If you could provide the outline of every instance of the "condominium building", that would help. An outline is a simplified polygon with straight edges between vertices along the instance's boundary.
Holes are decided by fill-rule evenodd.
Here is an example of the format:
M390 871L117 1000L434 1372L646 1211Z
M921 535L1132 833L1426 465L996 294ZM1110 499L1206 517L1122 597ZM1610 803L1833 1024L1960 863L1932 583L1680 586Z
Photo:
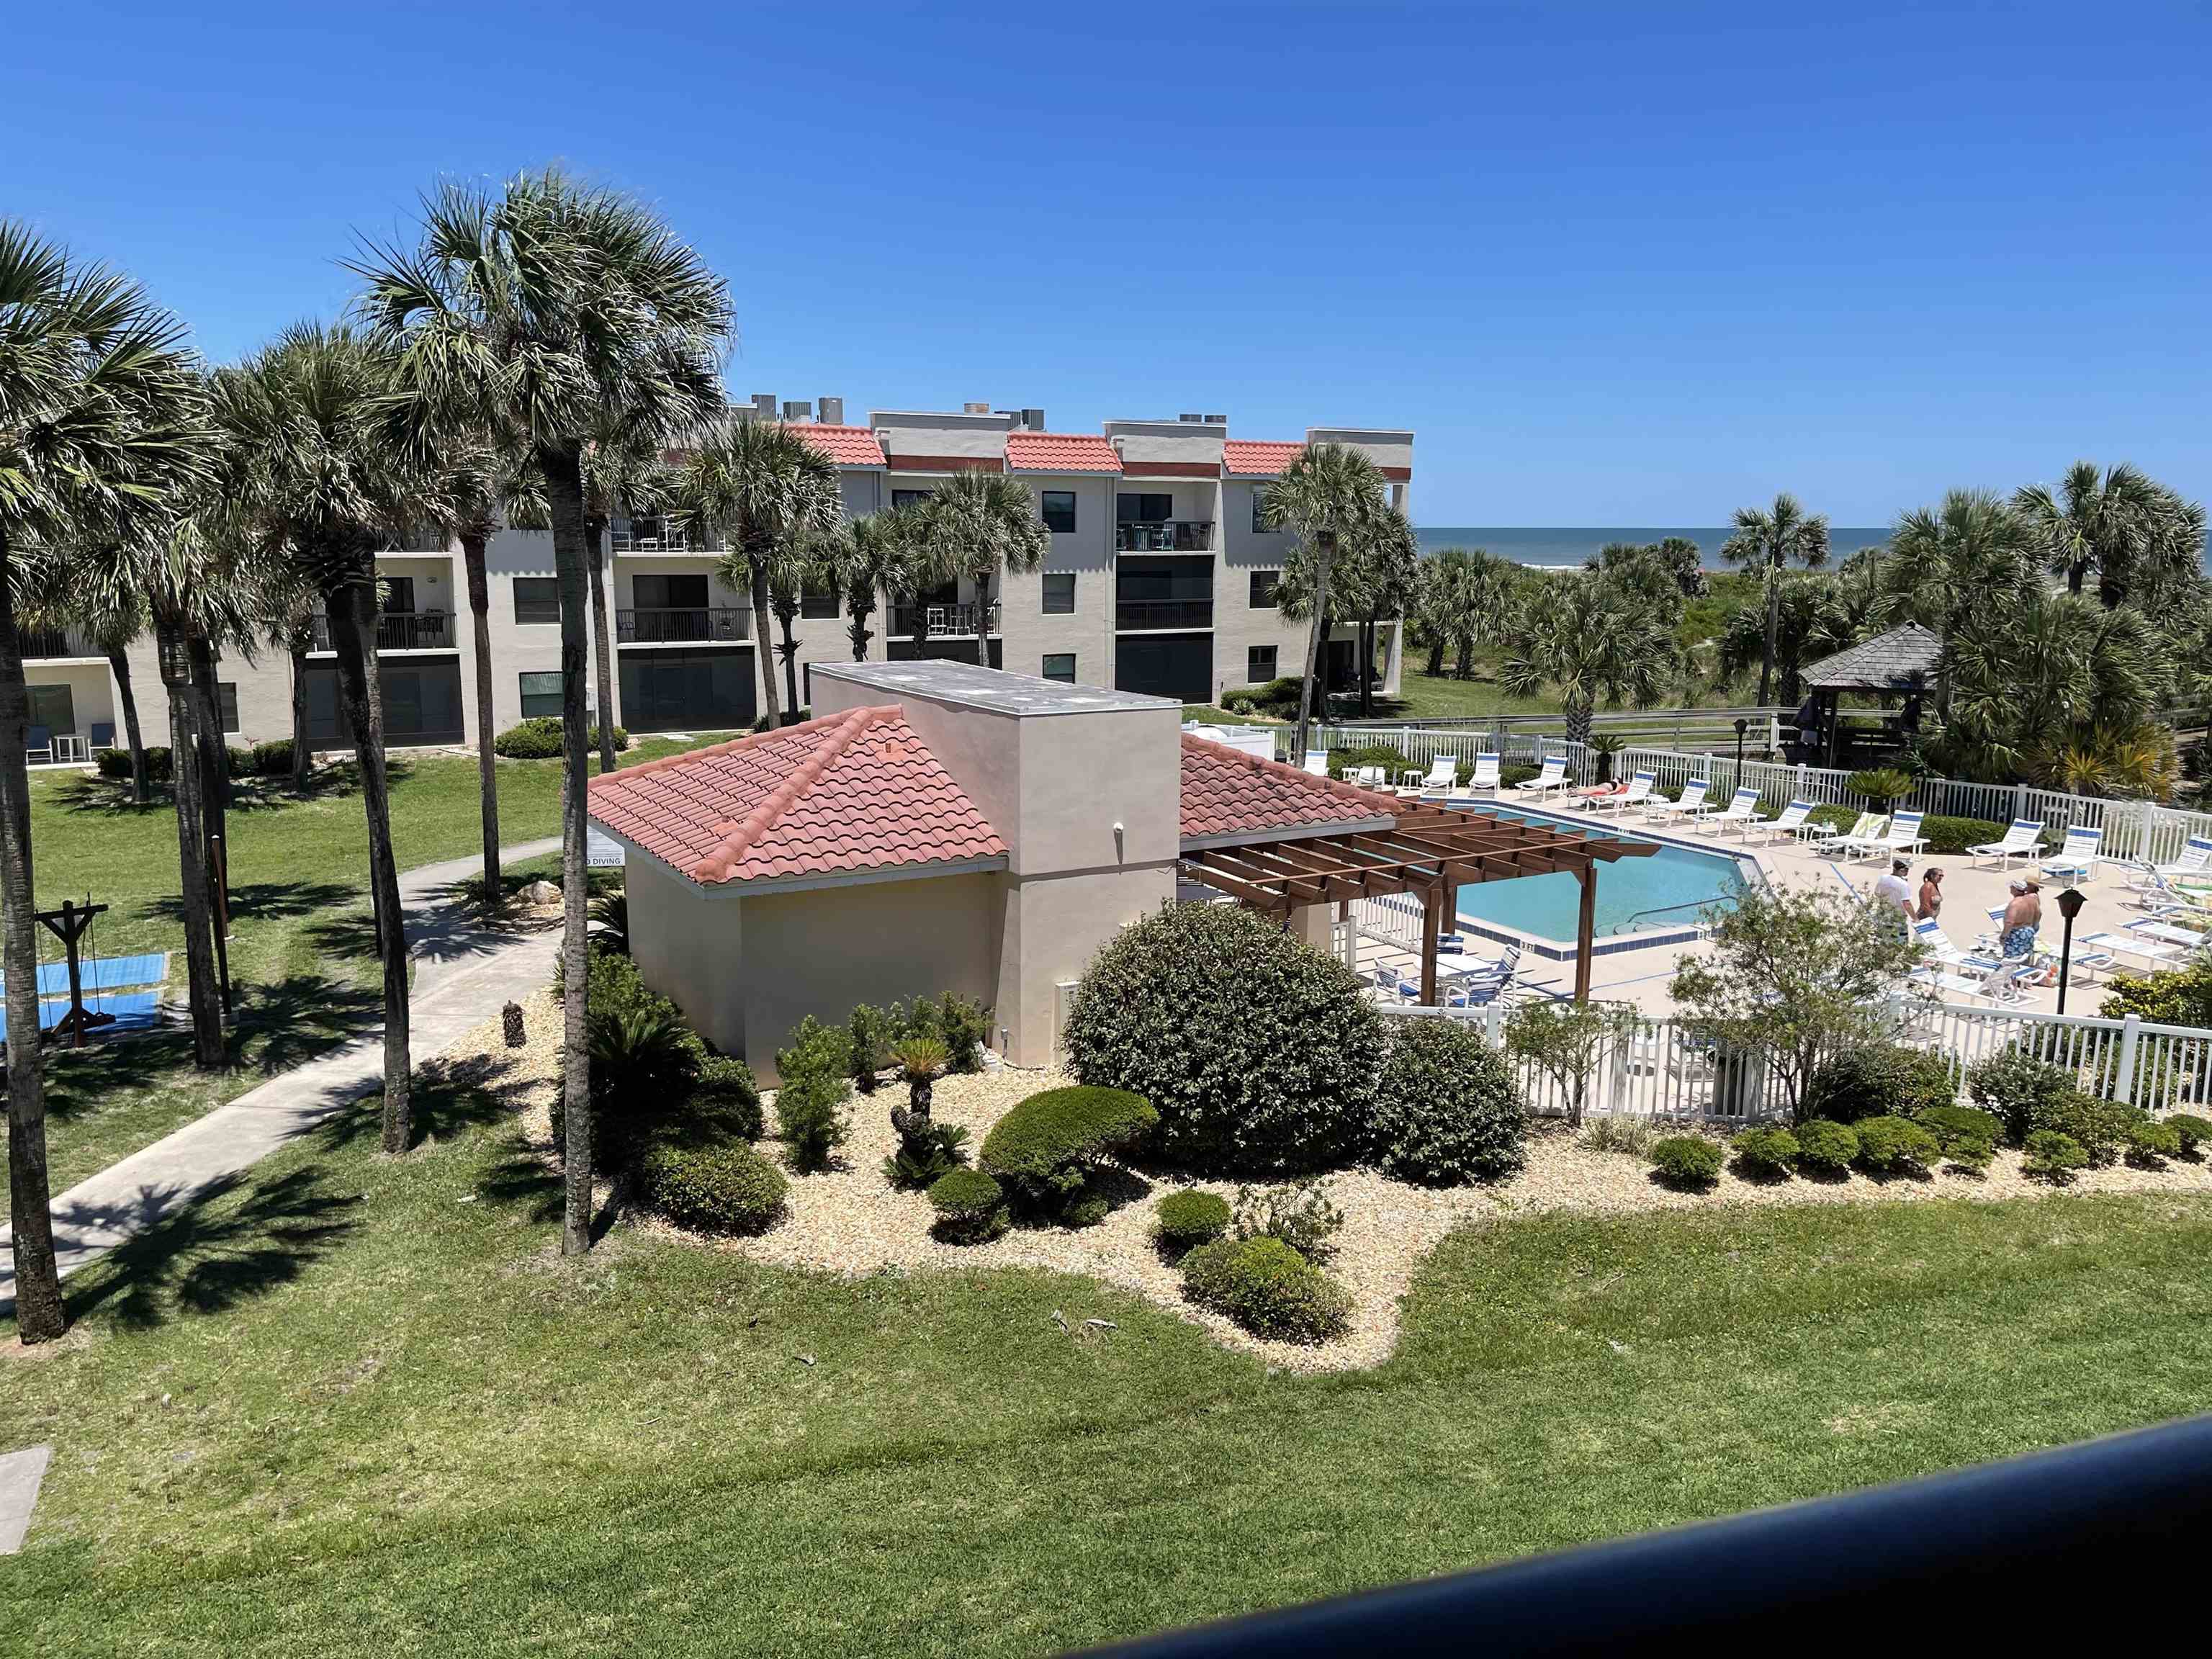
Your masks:
M1282 617L1274 592L1291 538L1261 525L1262 492L1301 447L1297 441L1235 440L1220 415L1107 422L1098 434L1049 432L1042 410L970 404L957 412L874 411L866 425L846 424L841 398L813 404L757 397L739 414L786 421L837 464L846 513L859 517L926 495L957 470L1002 471L1026 483L1052 535L1040 570L998 575L986 605L966 578L878 608L869 620L871 660L937 658L979 662L1073 683L1207 702L1232 688L1300 672L1305 629ZM617 521L609 533L606 592L615 720L634 732L730 730L751 725L762 704L761 677L782 665L757 660L746 596L720 580L713 538L650 521ZM471 742L477 727L471 617L459 547L406 544L382 556L378 654L388 742L396 746ZM550 535L506 529L488 547L495 730L561 708L558 599ZM78 636L60 633L26 641L35 760L74 758L119 740L118 697L106 659ZM220 667L225 725L240 743L289 736L291 688L285 654L230 652ZM853 659L848 622L834 593L808 594L796 625L799 703L808 704L811 664ZM1412 432L1313 427L1304 441L1340 442L1369 453L1401 507L1411 483ZM332 656L321 648L309 657L306 686L311 735L319 748L347 744ZM150 637L128 653L148 742L167 742L165 705ZM1356 632L1347 625L1328 641L1326 675L1333 687L1353 684ZM1400 627L1382 627L1376 660L1383 690L1395 690L1402 653Z

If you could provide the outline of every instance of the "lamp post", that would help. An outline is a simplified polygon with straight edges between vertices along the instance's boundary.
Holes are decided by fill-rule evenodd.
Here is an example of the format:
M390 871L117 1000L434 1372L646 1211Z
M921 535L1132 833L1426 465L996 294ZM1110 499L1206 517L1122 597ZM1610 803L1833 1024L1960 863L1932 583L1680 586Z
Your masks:
M2057 1012L2062 1015L2065 1012L2068 984L2070 975L2070 946L2075 918L2086 902L2085 896L2078 887L2070 887L2062 891L2056 899L2063 919L2060 972L2057 991Z
M1741 770L1745 742L1749 723L1747 717L1738 716L1734 722L1736 737L1735 767L1732 787L1740 789L1742 786Z

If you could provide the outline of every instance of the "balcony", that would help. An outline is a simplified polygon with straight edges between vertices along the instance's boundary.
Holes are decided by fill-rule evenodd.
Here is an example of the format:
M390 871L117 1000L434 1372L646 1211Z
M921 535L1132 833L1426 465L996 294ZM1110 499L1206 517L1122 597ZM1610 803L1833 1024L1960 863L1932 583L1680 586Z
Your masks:
M454 638L450 613L436 611L415 612L387 612L377 617L376 650L386 651L453 649ZM332 649L328 617L319 612L311 617L312 650L326 652Z
M945 603L918 605L893 605L890 610L889 631L891 637L904 639L945 636L976 636L981 632L1000 632L1000 610L996 603L982 608L972 603ZM978 628L979 609L982 613L983 629Z
M25 659L45 658L98 658L105 655L82 631L73 628L26 628L19 629L20 653Z
M734 606L669 607L617 610L617 638L619 644L653 644L715 642L743 643L750 639L750 613L749 608Z
M1121 520L1116 523L1116 549L1121 551L1152 552L1208 552L1212 548L1213 522L1186 520Z
M1115 623L1118 631L1138 631L1209 629L1212 626L1213 601L1209 598L1117 601Z
M704 553L718 551L715 536L705 530L695 534L692 527L680 521L641 520L628 527L611 531L611 551L618 555L676 553Z

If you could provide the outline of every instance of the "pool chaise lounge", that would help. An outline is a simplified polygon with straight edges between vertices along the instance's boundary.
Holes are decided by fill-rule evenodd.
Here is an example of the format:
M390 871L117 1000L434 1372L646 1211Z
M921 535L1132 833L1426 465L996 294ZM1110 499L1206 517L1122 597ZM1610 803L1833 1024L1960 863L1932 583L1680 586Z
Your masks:
M1967 848L1971 867L1974 861L1984 859L1991 860L1998 869L2008 868L2014 860L2032 860L2039 855L2045 827L2039 820L2021 818L2014 820L2001 840Z

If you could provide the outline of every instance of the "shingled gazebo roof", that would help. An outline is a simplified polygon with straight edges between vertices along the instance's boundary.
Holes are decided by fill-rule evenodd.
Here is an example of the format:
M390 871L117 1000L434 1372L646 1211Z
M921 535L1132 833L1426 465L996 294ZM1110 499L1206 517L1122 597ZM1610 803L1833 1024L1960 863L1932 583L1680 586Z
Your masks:
M1915 623L1909 623L1808 665L1803 672L1804 683L1814 690L1918 691L1938 675L1942 644L1937 635Z

